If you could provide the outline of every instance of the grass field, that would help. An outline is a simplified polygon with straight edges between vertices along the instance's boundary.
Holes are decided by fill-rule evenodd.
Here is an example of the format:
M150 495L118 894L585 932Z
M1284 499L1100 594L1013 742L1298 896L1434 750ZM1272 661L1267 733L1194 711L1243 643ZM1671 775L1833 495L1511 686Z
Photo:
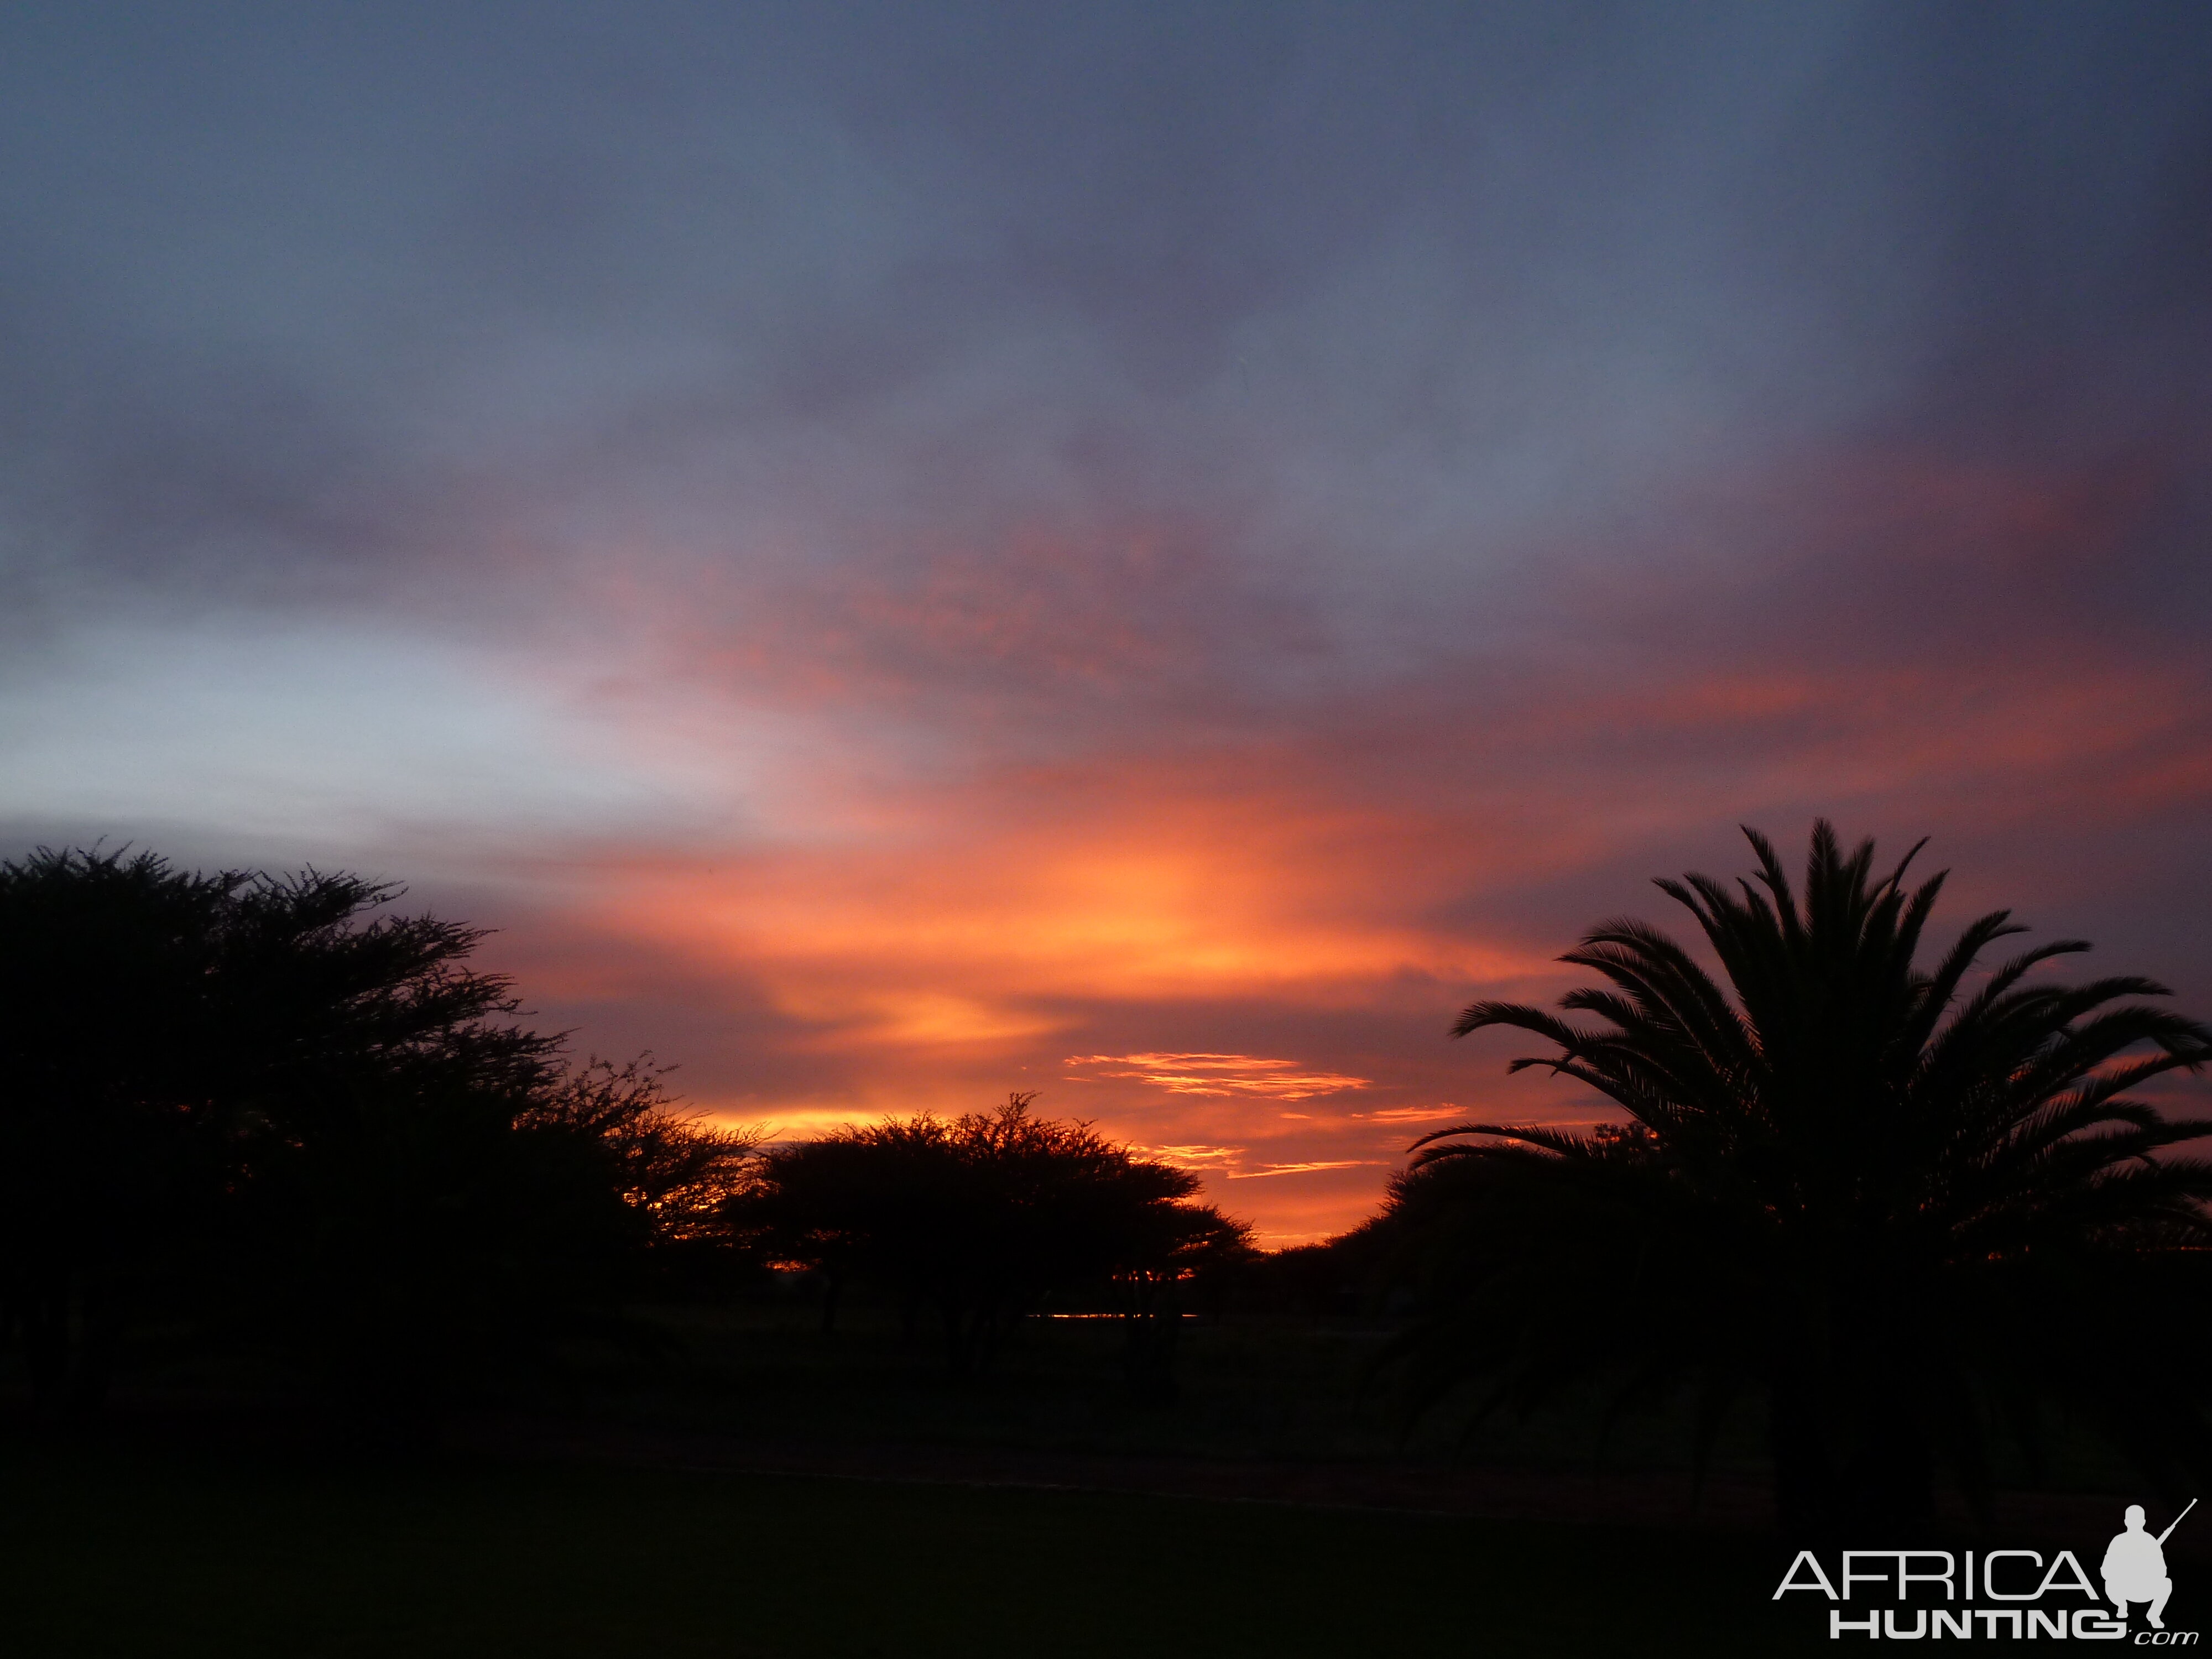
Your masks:
M1683 1424L1666 1414L1625 1425L1607 1461L1663 1493L1642 1510L1592 1488L1569 1507L1450 1504L1443 1423L1405 1442L1386 1401L1357 1386L1378 1335L1359 1323L1255 1317L1196 1324L1186 1334L1182 1398L1170 1407L1133 1407L1119 1389L1113 1329L1079 1322L1032 1325L985 1378L954 1385L931 1346L902 1344L894 1320L863 1308L827 1340L803 1307L758 1307L670 1317L678 1364L580 1363L534 1399L550 1437L456 1435L460 1450L401 1468L332 1460L319 1440L179 1371L83 1443L0 1440L0 1654L295 1659L345 1656L729 1656L733 1659L1246 1656L1779 1655L1828 1644L1822 1603L1771 1601L1786 1554L1743 1522L1688 1511ZM1395 1471L1362 1501L1580 1518L1519 1522L1182 1496L730 1472L732 1445L807 1449L793 1468L1056 1480L1169 1492L1283 1493L1262 1483L1187 1484L1174 1471ZM1470 1449L1479 1464L1554 1495L1589 1478L1596 1420L1590 1401L1485 1430ZM1739 1425L1720 1462L1757 1493L1756 1422ZM2069 1449L2059 1487L2112 1492L2094 1457ZM2043 1517L2075 1546L2115 1516ZM1144 1479L1103 1479L1150 1459Z
M1765 1654L1794 1650L1815 1615L1767 1601L1780 1565L1762 1545L1736 1538L1131 1496L448 1460L398 1472L183 1452L15 1447L0 1457L6 1496L0 1544L5 1650L23 1655L317 1659L323 1656L1226 1656Z
M1116 1454L1232 1458L1390 1460L1458 1454L1479 1460L1587 1465L1598 1446L1597 1402L1577 1398L1529 1421L1500 1413L1462 1446L1463 1413L1444 1409L1407 1429L1385 1380L1367 1378L1373 1358L1390 1332L1367 1321L1252 1316L1188 1322L1176 1365L1182 1395L1170 1407L1132 1405L1120 1380L1121 1333L1115 1321L1028 1320L984 1376L956 1385L946 1375L934 1325L925 1322L916 1341L901 1342L895 1316L882 1308L849 1307L834 1339L821 1336L813 1311L786 1304L672 1312L661 1322L684 1358L673 1374L580 1365L593 1385L563 1407L720 1431L751 1425L793 1438L1033 1447ZM1690 1434L1685 1410L1627 1416L1607 1437L1607 1462L1621 1468L1686 1468ZM1762 1422L1747 1412L1722 1440L1716 1468L1763 1476Z

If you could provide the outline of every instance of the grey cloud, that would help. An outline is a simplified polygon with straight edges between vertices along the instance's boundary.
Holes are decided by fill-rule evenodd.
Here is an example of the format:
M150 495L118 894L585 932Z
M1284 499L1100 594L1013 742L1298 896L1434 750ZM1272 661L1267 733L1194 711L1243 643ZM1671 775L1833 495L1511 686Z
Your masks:
M1024 523L1109 534L1150 514L1203 524L1230 570L1203 599L1224 648L1272 593L1371 653L1467 629L1526 561L1717 471L1734 476L1842 437L2049 449L2078 441L2084 421L2159 435L2191 413L2203 364L2212 30L2185 8L1657 7L722 8L667 6L16 8L9 13L0 297L9 361L0 514L44 592L67 598L54 558L191 595L240 586L303 604L371 603L434 580L441 605L489 621L510 613L514 558L590 562L614 539L748 570L785 556L829 578L927 558L915 526L987 542Z

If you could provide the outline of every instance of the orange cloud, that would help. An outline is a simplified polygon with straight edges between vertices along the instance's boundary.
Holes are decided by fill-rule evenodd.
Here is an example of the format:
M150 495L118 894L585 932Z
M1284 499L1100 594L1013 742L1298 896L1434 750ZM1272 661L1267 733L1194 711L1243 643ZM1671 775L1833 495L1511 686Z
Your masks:
M1301 1072L1296 1060L1222 1054L1135 1054L1121 1055L1069 1056L1063 1063L1072 1066L1091 1068L1121 1066L1128 1069L1096 1071L1097 1076L1142 1080L1176 1095L1259 1097L1289 1101L1367 1087L1370 1079L1327 1072Z
M1390 675L1315 659L1321 693L1198 696L1211 646L1182 607L1204 596L1206 560L1164 537L1100 550L1042 534L1000 552L933 550L742 624L679 615L676 657L724 699L672 731L655 696L635 698L641 738L672 756L768 707L811 725L750 757L727 833L608 846L544 872L562 914L528 956L503 958L533 995L549 987L597 1041L617 1016L687 1067L680 1079L708 1109L792 1133L896 1111L973 1109L1018 1088L1195 1171L1275 1243L1335 1230L1365 1214L1413 1134L1453 1120L1587 1123L1601 1109L1568 1083L1502 1073L1509 1036L1448 1042L1451 1014L1477 995L1548 1001L1573 980L1554 958L1599 916L1628 911L1686 933L1646 877L1745 866L1735 823L1758 823L1792 847L1816 811L1855 833L1940 837L1928 858L1961 871L1948 915L2142 878L2076 853L2145 823L2185 845L2212 788L2212 690L2197 658L2008 636L1955 651L1913 646L1915 582L1933 569L1968 594L2102 535L2094 499L1903 465L1814 488L1772 520L1809 551L1747 598L1731 585L1772 574L1728 559L1654 562L1650 584L1582 580L1553 617L1586 623L1458 657L1435 651ZM1164 597L1179 621L1153 627L1145 606ZM681 1004L691 1040L659 1035ZM2066 926L2100 936L2096 911Z
M1234 1165L1247 1151L1246 1147L1200 1145L1134 1146L1131 1149L1143 1155L1181 1168L1200 1170L1225 1169Z
M1382 1160L1331 1160L1272 1164L1256 1170L1232 1171L1225 1178L1231 1180L1244 1180L1365 1167L1379 1167Z

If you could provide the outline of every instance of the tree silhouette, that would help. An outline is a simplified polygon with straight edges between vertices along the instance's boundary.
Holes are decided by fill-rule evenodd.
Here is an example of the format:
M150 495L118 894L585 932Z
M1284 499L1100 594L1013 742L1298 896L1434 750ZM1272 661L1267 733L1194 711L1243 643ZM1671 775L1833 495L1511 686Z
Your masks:
M104 1387L114 1334L135 1314L185 1322L249 1346L275 1346L349 1393L360 1413L406 1429L433 1419L446 1384L595 1304L611 1304L658 1256L708 1241L745 1168L750 1142L684 1120L645 1066L569 1066L559 1037L524 1026L508 980L468 965L482 929L384 909L398 890L341 872L183 874L150 854L45 851L0 867L0 1287L43 1411L92 1405Z
M660 1288L666 1255L727 1245L721 1207L745 1179L751 1138L705 1128L672 1109L653 1071L594 1062L580 1069L494 1070L489 1076L439 1064L349 1079L316 1092L311 1123L276 1116L233 1199L231 1265L249 1324L311 1367L356 1430L397 1443L428 1437L458 1396L500 1387L522 1366L542 1365L555 1346L580 1337L646 1351L655 1340L622 1307Z
M846 1128L818 1139L770 1148L763 1157L759 1188L738 1211L769 1254L815 1267L829 1278L825 1328L845 1283L857 1277L881 1285L909 1306L930 1305L942 1321L950 1370L964 1377L985 1365L1008 1325L1048 1291L1118 1285L1130 1334L1133 1380L1164 1376L1173 1344L1158 1334L1170 1314L1169 1286L1245 1243L1248 1230L1193 1199L1200 1184L1189 1172L1136 1157L1083 1123L1032 1116L1033 1095L1015 1094L998 1110L942 1120L928 1115Z
M590 1167L592 1188L620 1199L622 1224L630 1237L623 1259L644 1270L636 1289L695 1291L723 1277L735 1240L731 1224L732 1202L757 1185L758 1132L716 1127L677 1108L661 1085L669 1068L653 1067L648 1057L619 1066L597 1059L564 1071L552 1087L535 1090L517 1115L516 1127L526 1133L553 1138L574 1146Z
M1701 1469L1730 1406L1747 1392L1764 1396L1781 1516L1803 1532L1925 1516L1939 1467L1985 1505L1995 1432L2008 1430L2034 1455L2042 1408L2053 1399L2098 1425L2156 1480L2211 1474L2203 1314L2212 1163L2171 1151L2212 1126L2170 1119L2135 1091L2212 1055L2212 1031L2142 1000L2166 989L2136 976L2057 984L2035 970L2087 945L2060 939L1982 971L1981 953L2020 928L2003 910L1978 918L1926 969L1915 962L1943 876L1906 888L1907 860L1878 876L1870 841L1845 856L1826 823L1816 823L1802 900L1766 841L1747 830L1759 869L1736 890L1703 875L1656 884L1694 915L1726 986L1665 933L1633 919L1605 922L1564 958L1606 981L1562 999L1583 1024L1530 1006L1481 1000L1463 1012L1455 1036L1500 1025L1534 1033L1555 1052L1512 1061L1577 1079L1622 1110L1626 1122L1589 1131L1466 1122L1428 1136L1390 1199L1393 1219L1418 1242L1426 1264L1425 1310L1396 1353L1417 1407L1480 1377L1478 1412L1529 1407L1574 1382L1603 1378L1616 1411L1686 1384Z
M1225 1218L1215 1206L1182 1201L1197 1190L1196 1178L1159 1164L1132 1162L1124 1178L1128 1187L1116 1218L1101 1219L1119 1241L1109 1273L1125 1323L1124 1376L1130 1395L1142 1404L1168 1404L1178 1396L1173 1367L1182 1328L1177 1289L1189 1280L1219 1272L1251 1255L1249 1225ZM1183 1177L1170 1188L1155 1171Z
M21 862L0 865L0 1284L8 1323L20 1337L37 1401L48 1413L95 1405L106 1389L116 1305L175 1269L172 1247L218 1184L222 1158L208 1103L227 1065L216 1029L216 978L225 918L247 878L240 872L184 876L150 854L41 851Z

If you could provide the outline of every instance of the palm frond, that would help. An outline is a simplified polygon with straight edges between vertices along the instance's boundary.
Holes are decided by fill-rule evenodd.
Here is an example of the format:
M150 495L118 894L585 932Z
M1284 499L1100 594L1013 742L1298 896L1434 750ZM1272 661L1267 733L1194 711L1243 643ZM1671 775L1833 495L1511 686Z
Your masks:
M2212 1118L2172 1116L2142 1095L2146 1084L2212 1062L2212 1028L2155 1004L2166 988L2134 975L2045 983L2035 970L2089 946L2063 939L2018 951L1967 991L1985 951L2024 929L2002 908L1977 917L1926 969L1917 963L1948 872L1906 884L1923 842L1884 872L1869 840L1848 851L1826 820L1815 823L1801 886L1765 836L1746 828L1756 868L1732 884L1695 872L1656 884L1692 916L1719 975L1666 932L1633 917L1605 920L1561 959L1593 975L1552 1011L1498 1000L1469 1004L1453 1035L1502 1026L1531 1033L1553 1050L1510 1060L1585 1086L1627 1120L1620 1127L1462 1121L1416 1139L1389 1211L1426 1262L1423 1314L1391 1348L1423 1410L1485 1377L1478 1413L1534 1407L1565 1388L1597 1387L1607 1419L1687 1388L1698 1480L1731 1401L1765 1393L1786 1505L1890 1503L1940 1462L1978 1507L1993 1482L1990 1435L2006 1435L2035 1457L2045 1404L2065 1404L2100 1421L2154 1480L2212 1465L2212 1425L2203 1410L2212 1340L2171 1334L2145 1348L2148 1403L2126 1414L2103 1369L2019 1341L2015 1331L2142 1304L2152 1284L2212 1288L2212 1159L2177 1150L2212 1134Z

